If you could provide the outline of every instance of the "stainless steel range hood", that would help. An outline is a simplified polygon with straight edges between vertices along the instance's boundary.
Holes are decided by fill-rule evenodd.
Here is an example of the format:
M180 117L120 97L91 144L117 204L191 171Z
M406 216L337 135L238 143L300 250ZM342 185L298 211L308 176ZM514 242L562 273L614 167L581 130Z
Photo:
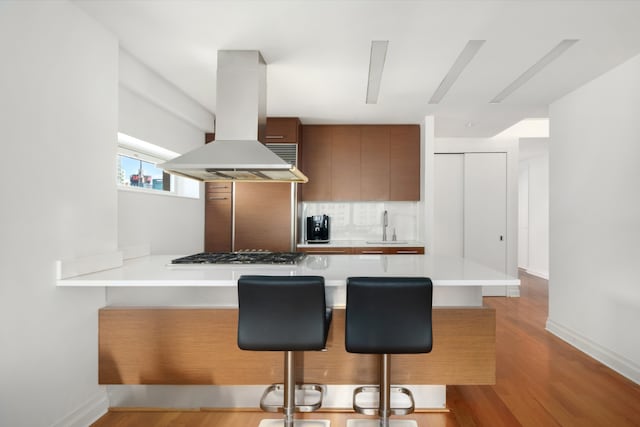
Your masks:
M307 182L308 178L294 166L282 159L258 141L258 133L266 126L266 64L259 51L218 51L218 57L216 93L216 141L157 166L170 173L207 182L224 181L258 181Z

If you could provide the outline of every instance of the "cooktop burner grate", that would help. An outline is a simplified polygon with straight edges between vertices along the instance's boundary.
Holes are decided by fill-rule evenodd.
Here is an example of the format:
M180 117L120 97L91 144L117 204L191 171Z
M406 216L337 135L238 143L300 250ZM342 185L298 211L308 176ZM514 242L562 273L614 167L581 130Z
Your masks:
M304 258L307 254L299 252L277 252L255 251L249 252L230 252L220 253L204 252L175 259L170 262L173 264L272 264L293 265Z

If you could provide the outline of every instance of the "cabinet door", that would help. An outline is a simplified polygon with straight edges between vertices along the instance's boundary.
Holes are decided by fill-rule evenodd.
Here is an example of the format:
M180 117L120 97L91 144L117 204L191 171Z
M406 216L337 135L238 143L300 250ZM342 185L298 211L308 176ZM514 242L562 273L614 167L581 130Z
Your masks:
M327 201L332 200L331 196L332 180L332 139L331 126L317 126L311 125L303 127L303 138L301 154L301 163L299 168L310 180L306 183L300 185L301 197L303 201Z
M236 183L234 195L235 203L234 250L253 249L263 249L273 251L291 251L293 243L292 238L292 223L293 219L292 212L292 183Z
M352 250L354 254L367 254L376 255L387 254L388 252L388 248L382 247L354 247Z
M395 247L393 248L389 248L389 254L407 255L414 254L424 254L424 247Z
M420 201L420 165L421 161L420 146L420 128L416 125L398 125L389 127L389 147L390 177L389 200L394 201Z
M331 200L338 201L356 201L361 200L360 171L361 143L361 127L350 125L343 126L339 125L335 126L331 126L332 138L332 144L331 167L332 172L331 193Z
M298 252L303 252L308 254L323 255L345 255L352 254L352 247L299 247L297 249Z
M506 153L465 153L464 187L464 256L499 271L506 272Z
M205 188L205 242L204 249L208 252L227 252L232 250L232 196L230 183L206 183Z
M390 192L389 126L361 126L361 200L372 201L382 201L389 200Z
M300 122L298 118L268 117L266 122L265 141L267 143L271 142L275 143L282 142L288 142L295 143L299 141Z

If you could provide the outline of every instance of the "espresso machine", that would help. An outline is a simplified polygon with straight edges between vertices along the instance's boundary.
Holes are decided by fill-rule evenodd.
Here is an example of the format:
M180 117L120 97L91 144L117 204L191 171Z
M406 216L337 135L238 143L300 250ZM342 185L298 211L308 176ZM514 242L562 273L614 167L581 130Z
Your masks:
M329 243L329 228L330 228L328 215L314 215L306 218L306 243Z

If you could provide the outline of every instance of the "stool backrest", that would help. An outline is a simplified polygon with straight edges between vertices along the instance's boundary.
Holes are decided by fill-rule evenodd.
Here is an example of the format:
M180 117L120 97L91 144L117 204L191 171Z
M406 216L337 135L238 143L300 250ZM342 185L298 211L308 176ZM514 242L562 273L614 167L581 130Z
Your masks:
M357 353L390 354L415 353L429 353L432 348L432 283L429 278L411 277L352 277L347 279L346 322L345 345L348 352Z
M238 322L238 345L241 349L250 350L286 351L321 350L325 347L327 330L324 278L319 276L272 276L247 275L239 277L238 286L239 317Z

